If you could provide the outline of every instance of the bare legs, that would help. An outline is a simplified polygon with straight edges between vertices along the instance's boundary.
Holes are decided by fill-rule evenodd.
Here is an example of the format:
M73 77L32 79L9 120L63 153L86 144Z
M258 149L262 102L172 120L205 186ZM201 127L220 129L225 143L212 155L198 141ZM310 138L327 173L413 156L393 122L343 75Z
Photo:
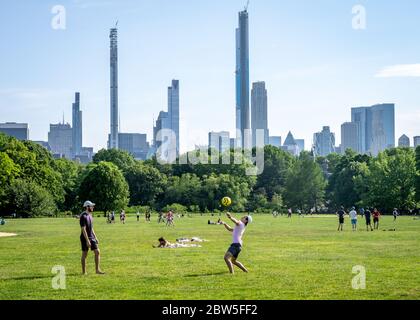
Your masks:
M100 266L100 251L99 249L95 249L94 251L95 257L95 266L96 274L103 274L105 273L101 271ZM81 261L82 269L82 273L83 275L87 275L86 268L86 260L88 253L88 251L83 251L82 254Z
M240 262L235 259L230 252L227 252L224 257L224 259L226 263L231 274L234 274L234 270L233 265L237 266L239 268L243 271L247 273L248 271L244 265Z

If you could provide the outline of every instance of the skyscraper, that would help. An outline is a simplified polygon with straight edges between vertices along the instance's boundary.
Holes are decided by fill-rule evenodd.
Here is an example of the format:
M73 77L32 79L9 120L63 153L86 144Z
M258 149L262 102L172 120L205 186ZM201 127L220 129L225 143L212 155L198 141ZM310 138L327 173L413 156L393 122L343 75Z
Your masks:
M265 86L265 82L257 82L253 84L251 95L251 119L252 135L253 147L257 146L257 130L259 131L263 130L264 136L264 140L263 138L264 145L269 145L268 115L267 108L267 91ZM263 147L262 145L258 147Z
M288 135L287 135L283 145L281 148L283 150L288 152L294 156L298 156L299 154L299 147L292 133L289 131Z
M410 147L410 141L409 137L404 134L399 138L398 143L398 147Z
M76 91L75 96L75 101L72 106L72 118L73 132L72 139L73 144L72 149L73 157L78 156L76 155L81 155L83 146L82 143L82 112L80 109L80 93Z
M347 122L342 124L341 129L341 149L340 151L343 155L347 149L350 149L358 153L359 151L359 137L358 124L354 122Z
M246 9L243 11L239 12L239 25L236 31L236 119L237 141L237 147L242 147L243 149L246 145L246 140L249 144L253 141L249 141L250 118L249 113L249 37L248 14Z
M280 148L282 144L282 140L281 136L270 136L269 139L269 145L274 146Z
M179 123L180 119L179 110L180 112L179 105L179 80L172 80L172 86L168 88L168 113L170 124L170 129L174 132L176 139L176 151L176 155L178 158L180 149L179 138L180 140L179 131Z
M380 152L386 149L395 147L395 104L379 104L369 107L352 108L352 122L358 123L358 128L359 152L364 153L369 153L375 156Z
M315 156L326 156L330 154L335 152L335 134L330 131L330 127L328 126L324 126L322 131L314 134L314 152Z
M305 150L305 140L303 139L295 139L295 141L297 145L299 150L299 154Z
M414 144L414 148L418 147L419 145L420 147L420 136L416 136L413 138Z
M109 149L118 149L118 120L119 122L118 115L118 32L117 28L112 28L110 31L110 134Z
M28 125L29 124L25 123L5 122L7 123L0 123L0 132L8 135L14 137L19 140L29 140L29 132Z
M230 150L230 133L226 131L221 131L223 132L209 132L208 137L208 148L217 150L219 153L223 153L229 150Z
M69 123L65 124L63 120L63 123L55 124L50 124L50 130L48 134L48 144L50 145L52 153L58 158L64 157L68 159L72 159L73 153L72 155L73 141L73 131Z

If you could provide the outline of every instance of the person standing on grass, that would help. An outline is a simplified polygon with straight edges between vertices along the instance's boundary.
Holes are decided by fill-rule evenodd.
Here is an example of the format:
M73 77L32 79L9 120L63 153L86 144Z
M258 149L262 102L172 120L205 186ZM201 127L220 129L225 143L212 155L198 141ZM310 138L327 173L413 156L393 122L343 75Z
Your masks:
M137 222L139 222L140 218L140 213L141 212L137 211Z
M393 219L394 223L396 221L398 216L399 216L399 213L397 208L394 208L393 213L394 221Z
M352 229L353 231L357 231L357 213L355 209L355 207L352 207L351 211L349 212L350 220L351 218Z
M337 214L339 219L338 230L336 231L340 231L341 228L341 231L343 231L344 219L344 217L346 213L343 206L341 206L340 210L337 211Z
M365 210L362 206L362 208L360 208L360 214L363 219L365 215Z
M381 215L379 211L378 211L376 207L373 211L372 216L373 216L374 224L374 229L379 230L379 220Z
M364 213L366 224L366 230L369 231L369 226L372 232L373 230L371 223L371 212L368 207Z
M220 223L225 226L227 230L233 233L233 241L231 245L225 255L224 258L225 261L231 274L234 274L233 264L239 268L244 272L248 272L244 265L237 260L238 256L242 249L242 243L243 245L242 238L243 234L247 225L252 222L252 216L245 216L239 220L232 217L230 213L226 213L227 217L235 224L234 228L231 227L226 223L222 221Z
M94 252L95 256L95 268L97 274L104 274L100 268L100 258L99 241L94 231L93 226L93 219L92 212L93 214L95 204L90 201L86 201L84 204L85 211L81 214L80 218L81 234L80 238L82 250L81 264L82 266L82 274L87 276L86 267L86 260L88 253L89 249Z
M292 216L292 210L290 207L288 210L288 216L286 217L291 218Z

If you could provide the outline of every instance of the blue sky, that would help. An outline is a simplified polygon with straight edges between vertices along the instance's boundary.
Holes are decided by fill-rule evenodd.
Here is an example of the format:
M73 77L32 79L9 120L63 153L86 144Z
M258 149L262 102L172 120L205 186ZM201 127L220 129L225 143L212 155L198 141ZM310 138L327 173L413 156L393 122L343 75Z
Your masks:
M64 111L66 121L71 122L71 106L75 91L80 91L84 125L84 145L98 149L105 147L109 126L109 29L119 19L119 101L122 132L146 132L151 140L153 118L167 105L167 88L173 79L179 79L181 91L181 150L185 151L197 144L206 144L208 131L235 130L235 31L238 11L243 10L246 0L179 0L175 1L161 0L0 0L1 73L0 80L0 121L29 122L31 140L46 140L50 123L60 122ZM297 138L304 138L309 149L313 133L328 124L340 142L340 124L350 120L350 107L386 102L396 103L396 139L405 132L410 138L420 134L420 40L420 2L416 0L316 0L252 0L249 7L250 23L250 81L265 81L268 89L270 134L285 137L290 129ZM352 29L352 7L363 4L367 13L366 30ZM54 30L50 24L55 15L50 11L57 4L66 8L66 30Z

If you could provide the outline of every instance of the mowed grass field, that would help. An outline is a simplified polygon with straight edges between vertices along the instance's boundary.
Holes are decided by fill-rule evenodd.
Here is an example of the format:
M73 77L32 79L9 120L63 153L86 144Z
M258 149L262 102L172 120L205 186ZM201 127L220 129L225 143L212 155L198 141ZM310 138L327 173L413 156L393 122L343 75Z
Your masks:
M254 215L254 221L245 232L243 250L239 258L249 269L251 273L246 274L236 268L236 275L229 275L223 257L231 241L231 234L220 225L207 225L207 219L217 220L217 217L195 215L175 220L176 226L169 228L162 224L157 224L157 216L152 216L152 223L145 223L143 216L139 224L134 216L130 216L124 226L118 220L115 225L106 224L105 219L95 217L94 226L100 241L104 277L94 274L93 253L88 254L88 276L81 276L80 263L79 224L77 219L48 219L8 220L6 226L0 226L0 232L18 233L16 237L0 238L0 299L18 300L23 299L185 299L189 300L260 299L276 300L283 299L420 299L420 220L415 220L411 217L400 217L396 225L397 231L382 231L395 227L391 217L384 217L381 221L381 231L365 232L364 220L359 219L359 232L351 232L350 220L346 218L345 232L338 233L336 216L293 218ZM198 237L208 240L199 248L157 249L151 247L161 235L173 242L178 237ZM360 264L366 268L366 290L352 290L352 267ZM53 290L51 268L56 265L65 266L66 274L66 290Z

